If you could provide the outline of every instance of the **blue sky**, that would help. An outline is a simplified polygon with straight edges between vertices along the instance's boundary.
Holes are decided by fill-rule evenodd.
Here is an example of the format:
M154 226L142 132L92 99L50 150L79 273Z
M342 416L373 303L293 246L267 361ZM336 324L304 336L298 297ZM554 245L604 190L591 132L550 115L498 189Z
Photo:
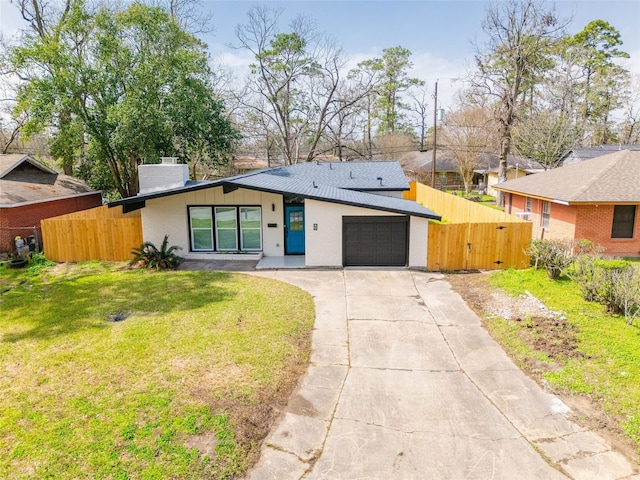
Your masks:
M316 21L318 29L334 37L354 64L361 60L381 55L383 48L400 45L411 50L414 66L413 75L425 80L431 85L438 78L441 103L445 108L451 106L456 85L451 80L464 74L465 68L473 62L472 40L482 38L481 25L488 2L447 0L435 1L292 1L262 2L284 10L281 28L286 31L288 20L300 13ZM625 63L626 68L640 75L640 0L565 1L555 2L560 15L573 18L568 28L570 33L578 33L590 20L605 19L621 32L624 50L631 54L631 59ZM213 58L233 68L241 77L251 59L245 53L227 47L235 42L235 27L246 21L246 12L257 2L203 0L203 8L213 13L214 33L204 37ZM0 29L6 36L15 33L22 23L16 7L7 0L0 0Z

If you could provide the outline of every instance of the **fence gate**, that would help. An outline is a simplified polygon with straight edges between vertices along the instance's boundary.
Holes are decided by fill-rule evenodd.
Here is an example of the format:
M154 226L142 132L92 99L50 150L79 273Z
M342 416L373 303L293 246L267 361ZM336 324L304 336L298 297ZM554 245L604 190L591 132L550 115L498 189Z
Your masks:
M511 267L520 268L526 268L529 264L529 258L525 251L529 244L531 228L530 224L518 223L462 223L460 224L429 224L429 230L428 241L427 268L433 271L450 270L502 269Z

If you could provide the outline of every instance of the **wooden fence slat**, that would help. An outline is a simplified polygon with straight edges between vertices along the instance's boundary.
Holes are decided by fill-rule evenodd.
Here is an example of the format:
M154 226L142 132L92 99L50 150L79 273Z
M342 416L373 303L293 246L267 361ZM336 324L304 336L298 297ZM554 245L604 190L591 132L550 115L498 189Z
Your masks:
M110 208L103 206L48 219L42 221L42 232L45 255L50 259L57 262L95 260L123 261L131 258L131 250L142 243L142 235L141 216L139 211L123 214L121 208Z

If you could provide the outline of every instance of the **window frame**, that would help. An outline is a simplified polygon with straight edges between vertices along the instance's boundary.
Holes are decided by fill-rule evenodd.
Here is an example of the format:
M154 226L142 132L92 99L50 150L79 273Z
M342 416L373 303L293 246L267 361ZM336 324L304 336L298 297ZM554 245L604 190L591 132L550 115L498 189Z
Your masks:
M190 251L197 253L205 252L208 253L224 253L245 251L258 252L263 250L263 230L262 205L219 205L187 205L187 211L188 219L187 224L189 232L190 246ZM208 209L210 213L211 225L210 231L212 236L211 249L195 248L194 230L205 230L198 227L193 228L193 222L191 213L193 209ZM254 227L242 227L241 212L250 210L258 212L258 217L259 225ZM234 213L233 217L235 220L234 228L226 227L219 227L218 222L219 218L223 213L223 209L232 209ZM259 232L259 248L245 248L243 234L251 230ZM219 233L232 230L234 231L235 248L220 248L220 237Z
M525 197L525 203L524 212L532 213L532 197Z
M209 252L215 250L215 241L213 235L213 229L214 225L213 212L210 207L206 206L200 206L197 205L193 206L188 206L188 214L189 234L191 245L191 251L198 252ZM195 227L194 229L193 222L192 209L209 209L209 219L211 222L211 226L207 229L200 227ZM205 230L209 230L210 234L211 245L211 249L196 248L195 243L195 239L194 230L202 231Z
M636 205L614 205L611 230L611 239L633 239L634 237L635 227L638 209ZM633 213L630 220L620 220L619 216L627 215L628 213L618 211L626 208L632 209ZM618 225L616 225L616 218L618 215ZM618 210L617 215L616 214L616 210ZM626 235L621 235L621 233Z
M541 227L546 230L549 230L550 221L551 207L551 202L549 201L544 201L543 199L542 203L541 216Z
M243 251L262 251L262 208L259 206L238 206L238 229L240 244L240 249ZM243 227L242 222L242 216L243 210L257 210L259 217L259 222L260 222L258 227ZM245 247L244 243L244 232L247 230L258 230L259 240L259 246L256 248L249 248Z

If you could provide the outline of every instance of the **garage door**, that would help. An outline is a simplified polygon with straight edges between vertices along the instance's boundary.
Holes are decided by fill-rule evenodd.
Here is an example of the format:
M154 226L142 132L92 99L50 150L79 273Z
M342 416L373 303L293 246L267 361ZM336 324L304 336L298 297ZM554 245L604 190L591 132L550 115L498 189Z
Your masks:
M343 217L343 266L405 266L407 262L408 240L408 216L368 216L358 217Z

